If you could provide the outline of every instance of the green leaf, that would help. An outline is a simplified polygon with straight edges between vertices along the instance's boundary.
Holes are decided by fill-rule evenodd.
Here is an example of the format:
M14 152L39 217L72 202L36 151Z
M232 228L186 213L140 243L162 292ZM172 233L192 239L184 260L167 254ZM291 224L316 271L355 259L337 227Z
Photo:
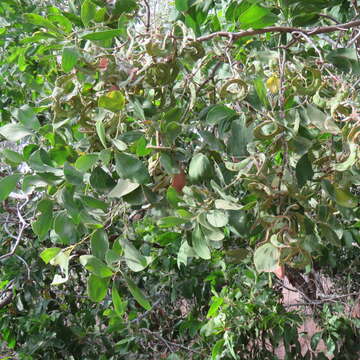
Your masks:
M266 243L255 250L254 257L254 263L256 268L258 272L270 272L274 271L278 267L280 256L279 249L270 243Z
M239 16L238 21L240 22L241 28L246 29L250 27L254 29L263 28L263 27L272 25L277 21L277 17L272 14L267 8L255 4L251 6Z
M80 256L80 263L89 271L95 275L101 278L105 278L109 277L113 275L113 273L110 268L105 265L101 260L92 255L84 255Z
M64 16L59 14L55 15L49 15L48 18L51 22L59 25L63 31L67 33L71 33L72 31L72 24L70 20Z
M360 74L360 65L358 57L356 48L352 47L346 48L338 48L332 51L330 51L325 59L334 65L343 72L356 74Z
M102 278L97 276L93 274L90 274L87 281L87 293L90 299L95 302L100 302L105 298L107 291L110 278Z
M145 138L146 137L141 137L140 140L139 138L135 144L136 148L136 155L140 157L141 156L146 156L152 152L152 149L148 148L147 147L147 142Z
M189 179L193 182L198 182L211 176L211 165L209 160L207 156L201 153L196 153L191 160L189 167Z
M352 167L356 162L357 158L358 159L360 152L360 150L357 144L352 142L349 145L350 154L349 155L345 161L341 163L335 164L335 170L340 171L345 171Z
M13 124L11 123L0 127L0 135L1 135L6 138L6 140L13 142L20 140L26 136L33 135L33 133L25 127L19 124Z
M223 350L223 348L225 341L224 339L219 339L215 344L215 345L212 350L212 355L211 360L217 360L218 358L218 356L220 356Z
M116 15L119 15L124 13L128 13L136 9L137 7L137 2L134 0L116 0L115 7L114 11Z
M167 173L171 175L178 174L180 171L179 167L176 163L174 159L168 154L166 153L162 153L160 158L160 162L161 164L164 168Z
M109 191L114 188L116 184L115 182L109 174L104 171L101 167L96 167L92 172L90 178L90 183L91 185L96 191L101 192L105 192Z
M209 309L206 317L209 318L214 317L215 314L216 316L217 311L222 304L223 304L224 300L223 298L219 297L214 297L213 296L211 305Z
M141 184L145 184L150 182L150 176L146 167L143 162L132 155L124 153L116 153L115 156L116 170L120 177L124 179L128 179L136 183Z
M129 242L125 240L121 240L120 243L124 251L125 255L125 259L126 263L131 270L135 272L138 272L143 270L149 265L152 260L150 257L146 257L140 254L140 252Z
M266 107L270 106L269 105L269 102L267 96L267 91L265 86L265 82L263 78L261 77L259 77L254 80L254 85L256 92L256 93L262 104Z
M14 174L6 177L1 180L0 181L0 202L4 201L7 198L11 192L15 190L17 184L21 177L21 175L19 174Z
M216 228L208 227L204 227L202 226L201 228L204 235L207 240L212 241L221 241L223 240L225 236L224 233L220 230Z
M104 21L105 16L107 12L107 10L104 6L104 8L99 8L101 9L97 10L94 18L94 21L99 23Z
M189 5L188 1L190 0L175 0L175 6L178 11L183 12L187 11L189 9Z
M150 310L151 309L151 305L147 299L145 297L141 291L131 279L125 276L125 279L126 281L130 292L138 303L146 310Z
M215 227L223 227L226 225L227 225L229 217L227 213L219 210L212 210L207 213L206 217L210 225L211 225Z
M97 161L99 158L100 157L96 154L86 154L81 156L76 160L75 165L76 169L77 169L83 172L87 172Z
M308 154L306 154L301 157L297 163L296 168L296 176L299 188L300 187L301 188L305 185L307 181L312 179L314 175L314 172L312 168L312 165L308 157Z
M41 214L37 219L37 220L32 223L32 228L34 232L39 238L39 240L43 240L46 236L52 225L53 219L53 201L46 199L44 199L39 202L37 206L37 210L41 212Z
M112 142L119 151L125 151L127 148L127 144L124 142L120 140L116 139L113 139L111 140Z
M335 186L334 193L336 203L343 207L348 208L354 208L358 206L359 201L349 190L340 188L341 187Z
M336 135L340 133L340 129L339 128L333 120L316 107L314 105L308 104L305 109L305 115L310 123L311 123L324 133L330 133Z
M234 120L231 124L231 129L229 137L227 141L227 148L229 153L234 156L238 157L247 156L248 154L247 146L253 139L253 127L247 127L245 123L245 119L240 119L238 120Z
M26 128L31 130L35 130L39 129L40 125L40 124L33 109L28 105L26 104L17 109L14 112L14 116L18 119L20 123L26 127Z
M105 202L95 198L88 196L81 196L83 203L86 207L94 209L100 209L104 211L104 212L107 211L108 207L108 203L107 205Z
M126 302L123 302L115 286L116 285L113 285L112 290L112 300L115 312L116 312L118 316L122 316L124 313L126 309Z
M67 73L71 72L77 63L78 59L79 59L79 55L78 51L74 48L66 47L63 48L62 57L62 65L63 71Z
M215 105L215 106L211 108L207 114L206 120L207 124L211 125L215 125L220 123L220 122L234 118L237 114L235 111L223 105Z
M105 149L106 148L107 148L106 140L106 136L105 129L104 125L101 119L100 119L95 123L97 133L99 138L101 142Z
M137 189L140 185L141 184L130 182L129 180L125 180L119 179L117 184L110 192L107 196L111 198L120 198L132 192Z
M328 225L324 223L319 223L318 225L319 229L321 232L322 238L331 244L337 247L341 247L342 246L341 242L339 238L333 229Z
M59 285L65 283L68 279L68 271L70 256L70 252L68 251L60 251L58 254L49 261L51 265L55 266L59 266L61 271L61 275L57 274L56 273L51 284L52 285Z
M183 224L187 222L188 220L185 219L172 216L168 216L170 217L165 217L160 219L158 222L158 226L162 228L165 228L177 226Z
M23 162L24 160L23 156L20 154L16 152L9 149L4 149L2 153L9 162L17 165Z
M83 39L95 41L108 40L109 40L117 36L122 34L122 29L114 29L116 30L111 30L101 31L89 33L85 35L82 36Z
M335 186L328 181L329 180L324 179L322 182L322 186L328 194L333 201L334 201L339 205L346 208L353 208L357 206L358 204L358 200L349 190L341 188L342 187L336 186Z
M41 252L40 256L45 263L48 264L52 258L53 259L61 250L60 248L54 247L55 248L50 248L46 249Z
M59 236L63 244L67 245L72 244L77 242L78 236L76 227L72 220L63 212L59 212L55 218L54 223L54 229L55 231Z
M90 23L94 18L96 14L96 5L90 0L86 0L82 3L81 10L81 19L83 23L85 26L89 26Z
M166 198L171 205L176 208L177 207L179 202L181 201L181 197L180 197L178 192L171 186L169 186L166 193Z
M322 332L315 332L311 338L310 345L312 350L315 351L317 350L317 347L319 343L322 338Z
M64 173L66 181L74 185L82 185L83 183L83 174L79 172L67 162L65 162L64 167Z
M122 92L117 90L113 91L111 91L105 95L100 96L98 102L98 106L114 112L115 112L119 111L123 109L125 104L125 98Z
M59 28L54 25L53 24L52 22L42 16L39 15L34 13L25 13L24 15L25 21L34 25L40 26L48 29L52 31L54 31L58 33L61 32Z
M192 242L193 248L196 254L197 255L201 258L207 260L211 258L211 254L205 237L199 225L196 225L195 229L193 230L192 237Z
M217 209L228 210L240 210L244 207L240 205L226 200L218 199L216 200L215 201L215 206Z
M104 229L99 229L95 231L91 237L91 253L96 257L103 260L107 251L109 248L109 243L107 234Z

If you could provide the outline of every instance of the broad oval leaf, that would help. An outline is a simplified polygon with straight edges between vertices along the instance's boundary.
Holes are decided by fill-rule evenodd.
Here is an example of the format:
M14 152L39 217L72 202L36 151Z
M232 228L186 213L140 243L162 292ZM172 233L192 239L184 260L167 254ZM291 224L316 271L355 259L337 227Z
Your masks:
M90 299L95 302L99 302L103 300L105 298L107 291L109 282L109 278L102 278L97 276L93 274L90 274L87 281L87 293Z
M84 154L77 159L75 163L75 168L79 170L79 171L86 172L96 163L99 158L100 157L96 154Z
M200 227L200 225L196 225L195 229L193 230L192 237L192 242L193 248L195 252L199 257L203 259L208 260L211 258L211 254L205 237Z
M43 250L40 254L40 256L45 263L48 264L52 258L53 259L61 250L61 248L53 247L55 248L50 248Z
M128 194L137 189L140 185L141 184L131 182L131 181L124 179L119 179L117 184L111 191L108 195L108 197L113 198L120 198Z
M105 255L107 251L109 248L109 243L107 234L104 229L99 229L95 231L91 237L91 251L94 256L100 259L105 259Z
M30 130L23 126L19 124L8 124L1 127L0 128L0 135L1 135L6 138L6 140L13 142L20 140L25 137L33 134Z
M223 227L226 225L227 225L229 217L227 213L223 211L217 210L212 210L207 213L206 217L210 225L214 226L215 227Z
M62 58L62 65L63 71L67 73L71 71L75 66L77 62L79 57L79 53L78 52L75 48L65 47L64 49L63 47Z
M113 274L112 270L108 267L99 259L92 255L83 255L81 256L80 257L80 263L89 271L95 275L101 278L106 278L112 276Z
M146 167L143 162L132 155L124 153L115 153L116 170L120 177L124 179L128 179L136 183L141 184L145 184L150 182L150 176L148 171Z
M265 243L267 244L262 245L255 250L254 257L254 263L257 271L262 272L272 272L276 270L278 266L280 257L280 253L279 249L270 243Z
M125 104L125 98L122 92L117 90L114 90L104 95L100 96L98 102L98 106L104 108L113 112L115 112L119 111L123 109Z
M82 3L81 10L81 19L83 23L85 26L89 26L90 23L94 18L96 14L96 5L90 0L86 0Z
M72 244L76 242L78 238L77 230L75 225L71 219L63 212L57 214L54 221L54 229L55 231L59 236L63 244L67 245Z
M114 308L114 309L118 316L122 316L124 313L126 309L126 302L124 302L122 301L118 291L117 290L115 286L116 285L113 285L112 290L112 300Z
M21 175L19 174L14 174L6 177L1 180L0 181L0 202L4 201L10 194L11 192L15 190L17 184L21 177Z
M211 165L209 160L207 156L201 153L196 153L191 160L189 167L189 177L192 182L198 182L202 180L211 176Z

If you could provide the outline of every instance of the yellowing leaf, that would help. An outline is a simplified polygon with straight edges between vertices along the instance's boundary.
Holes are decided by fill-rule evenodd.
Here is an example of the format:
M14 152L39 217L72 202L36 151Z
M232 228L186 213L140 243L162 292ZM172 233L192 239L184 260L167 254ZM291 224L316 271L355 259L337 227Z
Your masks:
M274 94L278 93L280 88L280 79L276 76L271 76L266 82L266 86L271 93Z
M125 98L122 92L115 90L116 91L111 91L105 95L100 96L100 97L98 101L98 106L114 112L122 110L125 104Z

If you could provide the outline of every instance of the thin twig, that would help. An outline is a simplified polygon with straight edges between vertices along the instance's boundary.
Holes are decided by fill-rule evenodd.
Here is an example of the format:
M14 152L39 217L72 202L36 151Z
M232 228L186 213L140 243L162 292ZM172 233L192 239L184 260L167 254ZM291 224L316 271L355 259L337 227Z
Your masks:
M0 261L12 256L13 256L19 244L22 237L23 232L28 225L22 216L21 213L22 208L28 203L29 199L26 199L24 203L20 206L17 206L17 215L20 221L21 225L18 232L15 243L9 253L0 256Z
M181 344L180 344L167 340L160 335L146 328L140 328L139 330L147 333L157 338L163 342L169 349L171 352L172 350L170 346L170 345L178 347L184 350L198 354L201 354L201 352L192 349Z
M161 146L151 145L147 145L146 148L149 149L163 151L171 151L174 149L171 147Z
M286 58L286 54L285 50L280 50L279 48L279 68L280 76L279 97L279 101L280 115L282 119L285 119L285 74Z
M323 63L324 61L322 55L320 51L315 44L310 38L308 35L303 32L294 31L292 34L295 35L302 36L315 50L318 54L321 62Z
M13 255L20 260L25 266L27 270L27 280L30 280L31 276L31 271L29 266L25 260L20 256L16 254Z
M199 93L206 84L213 79L216 73L216 72L222 63L220 60L214 67L212 70L212 71L208 78L205 79L200 85L197 91Z
M306 35L311 36L321 34L334 32L347 30L356 27L360 26L360 20L356 20L346 23L340 24L306 29L294 27L280 26L276 26L266 27L261 29L240 31L241 32L233 32L221 31L199 37L195 40L201 42L210 40L217 37L226 37L230 39L236 40L241 38L263 34L268 33L288 33L299 32Z
M151 312L161 303L162 299L163 298L159 298L153 305L151 309L148 310L139 316L135 319L131 320L130 323L140 322L143 318L144 318Z
M340 24L340 22L335 18L329 15L321 13L317 14L321 17L323 17L331 20L337 24Z

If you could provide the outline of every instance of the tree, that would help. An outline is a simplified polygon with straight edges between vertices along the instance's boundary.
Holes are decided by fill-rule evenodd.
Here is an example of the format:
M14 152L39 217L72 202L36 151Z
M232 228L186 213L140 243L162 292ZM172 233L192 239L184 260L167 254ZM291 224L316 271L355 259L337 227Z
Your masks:
M18 147L3 150L0 187L3 263L0 286L7 300L0 307L2 336L10 348L15 347L23 358L92 358L101 353L103 359L183 359L276 359L275 350L282 342L289 357L323 359L325 354L301 353L297 328L302 318L281 304L281 292L271 284L286 276L303 297L305 306L312 306L324 329L311 338L312 351L323 338L328 352L340 359L358 359L358 320L354 314L359 296L359 133L359 11L356 1L291 0L261 1L176 0L167 17L156 23L152 3L132 0L110 2L101 0L68 1L60 7L50 2L36 4L23 0L3 0L0 6L0 40L4 50L0 55L1 118L0 136ZM334 285L331 293L323 290L319 278L331 275Z

